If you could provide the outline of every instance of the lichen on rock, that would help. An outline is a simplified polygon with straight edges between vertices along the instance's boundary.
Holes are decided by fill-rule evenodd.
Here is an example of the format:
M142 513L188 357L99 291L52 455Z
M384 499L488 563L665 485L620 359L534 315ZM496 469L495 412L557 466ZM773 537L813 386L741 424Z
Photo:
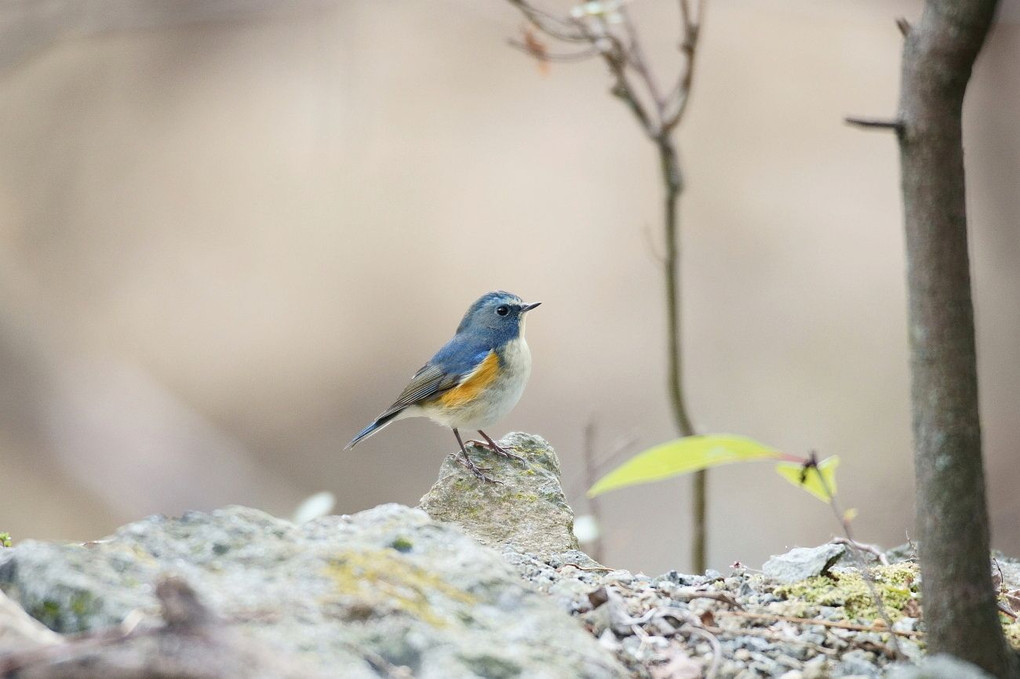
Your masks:
M0 586L26 610L58 632L87 632L119 624L135 610L155 620L160 612L153 584L170 573L189 583L218 620L267 647L336 678L365 679L380 676L380 667L403 668L419 679L478 679L495 676L553 679L620 679L626 674L609 653L548 598L526 585L496 551L482 546L454 526L433 521L423 511L390 504L349 516L329 516L298 526L253 509L232 506L209 513L191 512L180 518L153 517L125 526L109 539L80 546L26 541L2 554Z
M886 626L859 571L835 563L846 545L823 545L776 556L762 573L736 565L729 574L684 575L674 570L655 578L601 566L579 550L571 530L574 517L560 486L558 460L550 445L537 436L510 434L500 443L525 459L512 461L472 446L471 455L498 483L483 482L450 458L418 509L386 504L351 516L329 516L297 525L249 508L233 507L174 518L156 516L124 526L108 539L80 546L27 541L0 551L0 595L0 675L13 666L24 679L172 676L182 679L310 679L327 676L343 679L604 679L714 676L720 679L861 676L875 678L892 666L894 643L913 664L923 659L923 622L917 598L917 567L910 560L871 569L892 627ZM1001 603L1014 606L1020 591L1020 562L997 557ZM116 645L56 635L26 617L17 604L58 632L96 634ZM934 660L910 677L956 676L930 673L953 667ZM9 640L31 651L5 653ZM188 606L169 607L166 591ZM49 655L59 659L52 665L31 664ZM137 635L117 626L128 618Z
M905 561L889 565L877 565L870 568L871 588L858 569L835 569L828 575L813 576L800 582L782 585L774 589L775 594L784 598L793 599L812 605L838 607L848 621L870 624L883 620L872 592L879 594L885 614L894 623L901 618L912 614L916 616L919 609L920 590L919 585L919 569L917 563Z
M476 464L486 467L494 482L482 482L451 456L444 461L437 482L420 501L419 506L435 520L454 523L482 544L540 555L553 555L579 548L573 532L574 514L567 501L560 483L560 465L555 451L542 437L521 433L511 433L498 442L502 447L525 459L525 463L509 460L481 447L469 446L468 450Z

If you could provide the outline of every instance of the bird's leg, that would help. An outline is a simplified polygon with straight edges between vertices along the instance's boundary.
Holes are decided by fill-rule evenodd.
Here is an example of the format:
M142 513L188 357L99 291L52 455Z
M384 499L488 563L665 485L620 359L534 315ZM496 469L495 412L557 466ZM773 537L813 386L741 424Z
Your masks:
M470 458L467 452L465 445L460 436L458 429L452 428L454 434L461 449L462 457L454 455L456 460L475 475L480 480L484 482L497 483L494 479L486 476L484 472L491 471L490 469L482 468L475 464Z
M483 448L486 448L504 457L526 463L527 462L524 458L509 451L495 443L483 430L477 430L480 435L485 439L485 443L475 440L470 440L468 443L476 445Z

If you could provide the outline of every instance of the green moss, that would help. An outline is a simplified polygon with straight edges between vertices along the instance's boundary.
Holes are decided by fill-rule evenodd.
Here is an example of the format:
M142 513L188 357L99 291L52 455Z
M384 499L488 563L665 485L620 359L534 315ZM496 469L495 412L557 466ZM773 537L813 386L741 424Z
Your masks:
M464 507L460 507L460 515L469 518L476 519L484 514L481 504L472 504Z
M411 540L405 536L401 536L392 541L390 547L402 553L408 552L412 550L413 544Z
M51 629L63 633L73 633L82 631L88 627L88 622L99 608L99 603L93 593L83 590L67 592L67 598L46 599L33 607L28 613Z
M12 546L12 539L10 534L6 532L0 532L0 548L7 548Z
M498 657L488 654L461 658L477 675L491 679L515 679L521 676L523 669L520 665L508 659Z
M88 591L78 591L72 595L69 601L70 611L81 620L92 615L98 608L98 601L92 592Z
M858 620L868 625L880 618L873 598L865 582L857 571L837 571L828 576L817 576L801 582L776 588L774 593L788 599L787 605L803 608L800 612L784 611L784 614L792 614L802 617L809 617L812 613L807 608L811 606L829 606L841 608L847 620ZM917 563L902 562L888 566L879 566L872 569L876 588L882 598L887 614L893 623L907 615L917 616L916 611L904 611L912 600L920 603L919 580L919 569ZM1005 636L1013 647L1020 650L1020 622L1000 613Z
M1020 651L1020 619L1014 618L1000 612L999 617L1007 640L1014 649ZM1007 610L1015 610L1016 605L1014 599L1006 599L1007 595L1012 594L1013 588L1005 582L1001 582L998 594L999 603L1004 606Z
M61 608L58 602L48 599L43 601L28 612L35 618L51 629L58 630L62 629L62 624Z
M1015 650L1020 650L1020 620L1015 620L1004 614L998 615L1003 622L1003 630L1006 634L1006 639Z
M797 583L777 587L774 593L785 598L821 606L840 607L848 620L859 620L868 623L880 618L874 598L862 575L856 571L834 571L830 575L813 577ZM871 569L875 588L881 597L887 614L893 622L905 616L904 608L912 601L919 598L918 585L918 566L913 563L904 562L886 566L878 566Z
M1020 620L1010 618L1004 614L1000 614L1000 618L1002 622L1005 635L1008 642L1015 649L1020 651Z
M393 611L409 615L438 627L447 625L447 619L433 607L433 602L438 596L462 604L474 604L475 597L449 584L436 574L418 566L394 549L377 549L379 550L347 551L336 554L327 567L327 574L344 600L345 607L350 611L359 611L368 615L381 611Z

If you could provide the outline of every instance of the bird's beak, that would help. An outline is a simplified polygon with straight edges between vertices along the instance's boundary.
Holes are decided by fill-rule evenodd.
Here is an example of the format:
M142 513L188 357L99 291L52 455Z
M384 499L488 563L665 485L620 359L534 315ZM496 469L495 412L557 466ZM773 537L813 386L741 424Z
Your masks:
M537 302L533 303L524 305L521 309L521 313L525 313L539 306L543 302Z

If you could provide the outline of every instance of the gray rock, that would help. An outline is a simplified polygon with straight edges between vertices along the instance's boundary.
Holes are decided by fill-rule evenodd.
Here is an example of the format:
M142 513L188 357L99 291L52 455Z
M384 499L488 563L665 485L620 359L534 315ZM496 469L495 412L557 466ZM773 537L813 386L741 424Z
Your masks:
M231 630L333 677L363 679L389 675L405 666L418 679L463 679L506 677L618 679L626 673L605 649L548 598L528 587L495 551L482 547L453 526L437 523L421 511L387 504L352 516L331 516L297 526L250 508L232 507L208 513L191 512L178 519L154 517L123 527L110 539L81 546L25 541L2 554L0 586L31 615L59 633L83 632L119 624L133 610L154 618L161 613L152 584L168 572L188 583L216 617L228 621Z
M573 533L573 512L567 502L559 480L560 469L557 454L542 437L521 433L510 433L499 442L501 446L525 459L525 463L509 460L482 448L470 445L468 449L475 464L490 469L488 473L497 483L482 483L461 464L449 456L443 464L438 481L420 501L419 506L435 520L454 523L481 543L496 547L510 547L517 551L540 555L551 555L578 549L577 540Z
M839 666L840 669L839 676L847 676L876 677L880 675L880 669L875 662L875 654L871 652L858 649L854 649L843 654L840 659Z
M904 617L894 622L892 629L896 632L912 632L917 629L918 619L913 617Z
M61 637L30 616L17 604L0 591L0 654L30 647L40 647L58 644L62 641Z
M825 573L842 557L846 550L844 545L828 543L817 547L807 548L796 548L783 555L773 556L764 564L763 571L766 576L774 579L784 584L790 584Z
M845 619L841 606L797 606L774 593L777 584L824 573L844 550L838 544L794 551L770 561L763 576L740 569L725 577L713 571L697 577L672 571L656 578L601 566L579 550L571 530L573 516L560 487L555 452L539 437L514 433L501 442L527 459L514 462L474 448L471 456L501 483L482 483L452 459L443 464L439 480L422 501L422 511L390 504L352 516L322 518L298 525L238 507L174 518L155 517L123 527L112 538L83 546L28 542L0 551L0 586L11 598L0 597L0 671L29 679L138 679L160 676L182 679L478 679L652 679L669 675L677 658L691 659L706 671L715 664L717 679L816 679L876 677L890 665L885 634L819 624ZM937 663L905 679L979 678L950 664L944 672ZM22 606L53 629L64 633L106 631L105 636L77 639L52 633L23 614ZM911 661L922 656L916 640L899 640ZM789 620L791 609L798 618L818 618L818 624ZM1008 562L1000 569L1006 583L1012 575ZM905 620L897 628L911 629L917 621ZM116 628L127 616L132 625Z
M904 666L895 668L886 675L888 679L993 679L991 675L971 664L949 655L941 654L926 658L917 666Z
M156 584L156 593L163 610L162 623L134 619L120 626L77 637L61 637L56 645L34 644L0 656L0 674L25 679L150 679L156 677L172 677L176 679L327 679L327 675L296 656L241 633L234 626L219 618L200 601L192 588L180 578L164 577Z

